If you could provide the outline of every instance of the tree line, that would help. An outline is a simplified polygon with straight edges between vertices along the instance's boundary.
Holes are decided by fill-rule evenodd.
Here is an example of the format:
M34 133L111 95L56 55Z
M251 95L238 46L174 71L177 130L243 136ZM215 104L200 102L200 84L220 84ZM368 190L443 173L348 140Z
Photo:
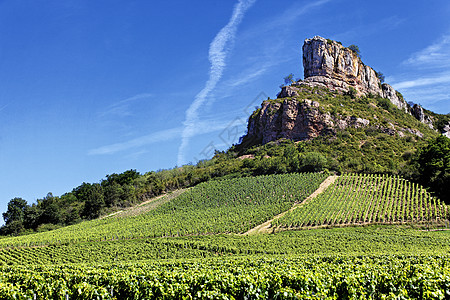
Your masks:
M128 207L150 198L176 189L193 186L199 183L220 178L229 178L270 174L280 174L298 172L319 172L327 169L338 173L345 172L399 174L405 178L421 184L426 187L444 202L450 205L450 195L447 191L450 181L450 139L443 136L438 136L419 149L408 159L406 167L402 166L403 171L398 169L382 169L375 171L368 169L360 169L358 165L344 164L329 154L314 150L313 146L286 140L241 150L234 146L227 151L217 151L212 159L171 169L141 174L135 170L129 170L119 174L112 173L98 183L83 183L71 191L60 196L55 196L51 193L31 204L24 199L18 197L9 201L7 210L3 215L5 223L0 229L0 235L16 235L49 230L96 218L102 215ZM243 153L250 154L251 158L237 159ZM381 162L384 158L380 156L377 160Z

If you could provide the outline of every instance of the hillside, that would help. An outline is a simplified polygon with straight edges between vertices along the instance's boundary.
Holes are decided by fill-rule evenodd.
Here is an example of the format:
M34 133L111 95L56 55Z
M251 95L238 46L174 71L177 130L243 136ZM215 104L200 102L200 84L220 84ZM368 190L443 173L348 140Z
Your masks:
M450 247L448 231L421 231L409 226L384 225L342 228L287 231L269 234L241 235L251 227L295 206L278 225L296 216L296 212L305 209L313 215L343 210L324 209L322 199L329 199L331 194L340 197L339 190L352 199L353 207L364 207L368 197L361 191L367 187L360 184L372 185L371 203L386 203L387 210L396 213L399 207L390 195L414 194L404 187L412 187L399 179L399 184L391 184L397 179L384 176L372 177L345 175L316 196L302 203L328 175L322 173L263 176L213 181L199 185L167 200L161 197L145 204L154 206L121 215L117 214L100 220L89 221L52 231L20 237L0 239L0 295L2 299L123 299L226 298L258 297L265 299L289 299L293 297L308 298L311 294L334 298L343 296L358 297L393 295L416 299L426 298L427 292L446 293L449 270L446 263ZM420 212L420 205L413 200L410 206L410 224L425 229L424 220L436 219L436 208L429 214ZM394 186L392 193L385 193L384 186ZM342 285L342 280L348 280L351 273L352 281ZM391 224L391 219L375 221ZM421 187L413 186L413 190L423 192ZM430 199L426 194L419 201ZM389 276L382 270L389 267Z
M401 174L411 155L428 139L438 136L444 130L443 124L448 121L448 116L435 114L425 110L419 105L410 106L399 92L394 90L390 85L380 81L379 74L361 61L358 53L336 42L319 37L305 40L303 47L304 80L287 82L282 88L276 99L268 99L250 116L247 133L237 147L241 154L249 154L253 152L249 148L285 139L302 142L304 151L315 151L334 161L342 171Z
M12 238L0 239L0 247L21 246L33 246L66 243L76 243L90 241L115 240L176 236L215 234L222 233L242 233L270 219L274 216L289 209L294 203L301 202L318 188L319 184L328 176L324 173L312 173L310 174L287 174L240 178L208 182L200 184L195 187L184 192L169 201L164 201L164 197L158 200L159 205L154 205L152 209L142 211L136 215L117 215L85 222L46 232Z
M379 176L370 175L366 176L347 174L340 177L324 192L272 222L273 228L290 229L326 226L357 225L382 223L389 224L430 224L442 222L444 225L448 218L447 206L443 205L438 199L432 197L423 188L403 179L395 177Z
M156 196L218 178L235 178L268 174L323 171L327 169L338 174L345 172L386 174L397 175L430 188L442 200L450 204L450 197L444 188L449 177L450 167L447 159L423 154L431 139L437 139L441 133L448 135L450 116L433 113L417 105L410 106L397 91L387 84L380 81L381 75L362 62L358 53L334 41L318 37L305 40L303 48L304 80L288 82L281 90L277 98L267 100L249 117L248 130L241 143L224 152L216 152L212 159L171 169L141 174L132 169L119 174L109 174L98 183L83 183L71 191L57 197L51 193L31 204L19 197L12 199L4 215L5 225L1 227L0 235L15 235L46 231L111 214L146 201ZM422 173L423 169L428 169L427 174ZM444 165L439 169L432 166ZM434 143L443 144L442 140Z
M248 131L240 143L223 152L217 151L212 159L167 170L140 174L134 170L108 175L98 183L84 183L60 197L49 194L31 205L21 198L11 199L1 233L9 236L0 238L0 299L353 299L446 299L450 293L450 247L448 181L450 177L450 139L444 136L449 117L430 112L417 105L410 105L390 85L381 83L382 75L362 63L356 47L344 47L338 42L315 37L305 40L303 48L304 80L287 82L276 99L268 99L249 117Z

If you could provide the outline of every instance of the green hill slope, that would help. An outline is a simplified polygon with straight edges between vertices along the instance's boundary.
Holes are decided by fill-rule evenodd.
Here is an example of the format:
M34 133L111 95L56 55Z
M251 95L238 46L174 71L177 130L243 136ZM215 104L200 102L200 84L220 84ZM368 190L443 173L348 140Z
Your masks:
M406 299L444 299L449 290L449 238L447 232L421 232L417 230L382 228L344 228L290 232L255 236L205 236L89 243L69 246L55 246L7 250L0 250L0 259L12 263L8 266L0 266L0 299L235 299L341 299L399 298ZM166 257L183 258L175 260L159 260ZM159 258L158 260L138 261L149 258ZM201 257L201 259L185 259L189 257ZM220 256L219 260L212 256Z
M250 177L213 181L200 184L186 191L176 198L140 215L120 218L108 218L89 221L51 231L24 236L0 239L0 247L15 246L45 245L49 244L136 238L224 233L242 233L270 219L274 216L290 208L294 203L302 201L319 187L320 183L329 175L325 173L305 173L301 174L290 174ZM162 197L159 201L165 202Z
M306 203L287 213L272 223L274 227L280 226L286 228L305 228L313 226L331 226L382 223L438 223L447 221L447 207L437 199L433 197L422 187L409 181L397 177L382 175L367 175L347 174L340 177L324 192Z
M215 235L160 238L141 238L126 240L102 241L58 244L35 247L20 247L0 249L0 266L25 265L73 264L126 263L149 260L182 259L259 255L263 256L284 255L299 255L303 256L314 255L386 255L390 254L401 255L445 255L450 251L450 231L422 231L404 227L384 226L360 227L335 228L326 230L316 229L297 231L284 231L273 234L245 235L229 235L223 234Z

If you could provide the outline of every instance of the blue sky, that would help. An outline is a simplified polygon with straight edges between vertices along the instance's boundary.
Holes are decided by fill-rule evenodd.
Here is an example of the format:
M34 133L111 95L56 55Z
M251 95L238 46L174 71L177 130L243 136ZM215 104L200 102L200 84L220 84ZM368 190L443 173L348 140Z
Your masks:
M296 78L303 78L301 51L303 40L317 35L341 41L345 46L355 44L359 46L364 62L386 75L386 81L401 91L407 99L439 113L450 113L450 1L348 1L344 0L294 1L247 0L171 1L5 0L0 2L0 177L0 211L5 211L7 202L15 196L23 197L31 203L51 192L56 196L69 191L83 182L97 182L109 174L135 169L143 173L208 158L212 155L214 148L222 150L237 142L244 131L246 119L253 109L268 97L275 97L284 76L293 72Z

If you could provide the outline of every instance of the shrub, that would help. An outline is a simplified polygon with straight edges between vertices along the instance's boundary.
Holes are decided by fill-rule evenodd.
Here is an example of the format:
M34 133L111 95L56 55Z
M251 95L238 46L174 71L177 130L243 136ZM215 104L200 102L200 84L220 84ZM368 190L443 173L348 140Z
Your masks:
M379 82L384 83L385 81L385 77L383 73L375 71L377 78L381 81Z
M349 89L346 94L347 95L348 95L353 99L355 99L357 94L357 92L355 88L351 87L349 87Z
M353 52L359 57L360 57L360 50L358 46L353 44L349 46L348 45L348 49L349 49Z

